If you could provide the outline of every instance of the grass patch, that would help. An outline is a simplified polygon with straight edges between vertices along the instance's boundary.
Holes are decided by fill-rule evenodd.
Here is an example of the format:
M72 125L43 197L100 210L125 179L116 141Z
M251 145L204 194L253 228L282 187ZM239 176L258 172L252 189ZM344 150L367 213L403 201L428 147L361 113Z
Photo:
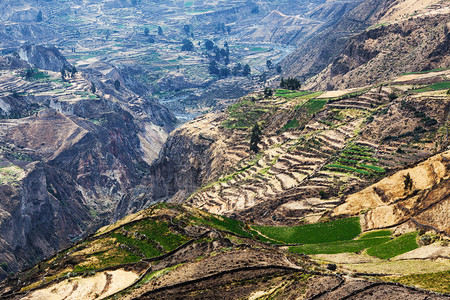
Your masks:
M252 127L261 116L270 111L269 108L263 106L259 106L254 102L250 100L246 99L247 100L242 100L237 103L232 105L228 107L229 118L222 123L223 127L231 129L239 128L240 129L246 129Z
M365 175L369 175L371 174L367 171L359 169L344 165L336 164L328 164L330 165L326 165L325 168L330 169L346 170L349 171Z
M385 169L383 168L371 165L359 164L357 165L359 166L370 170L374 170L373 171L382 173L385 172Z
M361 235L358 239L368 239L378 237L384 237L392 235L390 230L377 230L379 231L374 231L365 233Z
M401 75L405 75L420 74L426 74L432 72L436 72L446 70L450 68L438 68L436 69L425 71L412 72L403 74Z
M329 243L330 242L350 240L356 237L361 231L359 220L359 217L353 217L351 218L341 219L324 223L311 224L300 226L281 227L271 226L251 226L256 230L271 239L279 241L283 243L294 244L298 243L309 244Z
M319 99L310 99L305 105L306 108L309 114L311 115L316 113L323 109L323 108L327 102L327 100Z
M441 293L450 293L450 271L444 271L442 272L430 273L420 274L416 274L408 275L397 278L389 278L388 280L411 286L416 286L421 288L435 291Z
M172 232L168 226L167 222L158 221L149 219L141 221L135 225L131 226L124 226L125 230L137 232L145 235L149 239L157 242L163 247L165 251L169 252L175 249L182 244L188 241L190 239L182 235L176 234Z
M255 52L264 52L268 50L267 48L259 47L252 47L250 50L250 51Z
M302 96L309 94L311 94L311 92L307 91L295 91L289 90L279 89L275 91L275 96L279 97L288 98L294 98Z
M386 243L369 248L367 251L368 254L382 259L388 259L415 249L419 247L418 246L416 240L417 236L417 232L405 234L393 240Z
M441 81L443 82L438 82L422 88L416 89L412 89L408 91L414 93L419 93L433 91L450 89L450 81Z
M296 253L302 253L310 255L313 254L332 254L354 252L358 252L367 248L384 243L391 239L388 237L375 237L377 238L372 238L353 240L349 241L335 242L316 244L310 244L306 245L289 247L289 251Z
M290 120L282 129L282 130L293 129L300 127L300 124L298 120L296 119L292 119L294 120Z
M218 229L232 232L245 237L251 238L253 235L244 229L245 225L244 223L237 220L221 216L212 216L204 218L191 217L191 219L199 223L213 227Z

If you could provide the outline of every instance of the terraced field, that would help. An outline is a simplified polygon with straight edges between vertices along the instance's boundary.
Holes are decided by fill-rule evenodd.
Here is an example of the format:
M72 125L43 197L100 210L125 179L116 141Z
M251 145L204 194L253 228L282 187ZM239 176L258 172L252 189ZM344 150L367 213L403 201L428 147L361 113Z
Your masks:
M358 295L367 292L396 295L433 295L437 299L445 298L436 294L400 285L395 286L390 280L381 281L358 278L358 273L349 270L344 266L337 269L327 268L319 258L316 262L305 256L284 251L283 247L270 245L264 235L257 232L263 232L285 243L295 241L312 242L310 231L317 231L321 243L290 247L289 251L298 252L312 246L321 253L333 248L333 253L360 250L376 244L380 247L389 243L391 231L377 231L364 234L352 240L360 231L358 217L317 224L293 227L271 227L251 226L239 221L212 214L185 206L166 204L156 204L148 209L129 216L117 223L102 228L95 234L62 251L34 266L1 283L0 288L3 297L10 298L39 299L43 297L72 298L89 298L93 295L109 299L146 299L180 295L185 297L226 295L231 298L271 295L278 299L290 295L310 297L321 295ZM406 272L399 280L417 283L419 278L408 276ZM426 286L444 293L450 291L441 285L431 284ZM410 235L404 235L392 241L399 240ZM342 274L353 274L348 279ZM329 242L330 238L341 241ZM443 272L444 280L449 276ZM434 274L421 274L430 277ZM291 236L285 232L295 233ZM258 242L265 239L266 243Z
M392 85L372 87L335 98L315 98L321 95L305 92L288 93L284 90L276 92L274 96L267 98L257 95L245 98L228 109L227 118L222 124L224 135L231 131L234 136L240 135L240 139L228 139L227 154L233 157L233 161L239 161L230 170L202 187L190 196L187 203L214 213L236 212L250 221L253 213L262 215L268 223L305 222L316 221L339 202L340 195L365 186L380 179L387 173L428 157L435 151L448 143L448 138L438 140L448 126L448 111L449 99L443 91L431 95L418 93L408 97L405 87ZM258 122L263 129L258 154L247 151L251 128ZM415 109L420 105L426 107L425 111L419 112Z

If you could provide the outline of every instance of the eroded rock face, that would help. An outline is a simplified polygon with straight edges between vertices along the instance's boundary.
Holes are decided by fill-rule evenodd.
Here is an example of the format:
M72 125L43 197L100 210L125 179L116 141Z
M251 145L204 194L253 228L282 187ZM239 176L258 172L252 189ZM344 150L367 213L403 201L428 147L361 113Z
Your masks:
M0 225L1 243L0 258L6 265L0 273L0 277L4 277L10 272L15 272L32 263L52 254L55 250L68 245L73 238L82 234L90 219L89 211L83 202L83 198L70 187L71 182L67 180L59 185L59 189L66 189L67 194L71 193L71 199L59 199L49 192L57 178L64 175L43 163L36 162L23 166L24 177L20 182L20 186L4 185L0 186L0 210L2 215ZM49 173L48 169L53 169Z
M65 58L59 51L56 47L46 47L39 45L25 45L19 48L18 53L21 59L29 63L35 67L41 69L49 70L57 72L64 68L72 68L71 64L67 62Z
M426 227L449 234L448 208L450 191L450 150L432 157L412 168L400 171L357 193L351 195L346 198L344 203L333 210L332 216L349 215L356 215L365 210L369 210L364 217L363 228L366 230L389 227L411 220L418 226Z
M13 56L0 58L0 87L8 91L0 97L0 234L0 262L7 265L0 275L2 279L8 273L17 271L47 256L101 226L110 222L113 211L122 197L145 180L150 162L155 159L168 132L174 125L174 117L162 106L155 102L144 100L123 86L120 90L115 90L109 80L99 75L77 73L67 79L71 83L49 80L60 76L58 72L37 73L47 79L37 81L24 75L31 65ZM62 64L66 59L55 56L51 59L46 58L45 53L52 55L52 50L44 49L44 55L39 50L37 61L54 67L58 65L53 59ZM96 93L92 94L90 77L95 79Z
M436 69L450 66L449 49L450 32L448 22L449 12L438 14L424 15L395 23L383 25L366 31L350 39L341 55L334 60L330 65L308 84L308 88L321 90L325 89L329 90L367 85L391 79L398 75L410 72Z

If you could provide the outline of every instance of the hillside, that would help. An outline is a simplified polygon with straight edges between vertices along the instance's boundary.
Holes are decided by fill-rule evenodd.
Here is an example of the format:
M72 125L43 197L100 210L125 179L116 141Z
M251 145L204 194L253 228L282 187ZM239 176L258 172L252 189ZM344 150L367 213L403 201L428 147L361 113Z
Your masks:
M5 299L39 299L51 297L69 299L92 298L121 299L136 299L173 298L179 295L189 299L196 298L211 299L219 296L231 299L263 297L282 299L294 297L309 298L329 298L374 299L387 296L400 298L407 297L413 299L446 299L446 296L383 280L371 273L371 279L360 277L364 273L355 273L343 267L333 272L334 267L321 262L317 263L306 256L258 241L266 238L257 231L262 229L234 220L211 214L185 206L158 204L107 227L100 229L96 234L53 256L33 267L3 282L0 286L0 291ZM357 220L350 219L340 223L332 222L316 226L315 233L322 234L331 231L350 229L355 233L340 235L341 239L350 239L361 232ZM374 241L381 246L386 242L386 237L371 238L361 235L355 241ZM298 228L299 233L307 228Z
M0 277L5 277L8 273L17 271L51 254L109 221L116 204L129 189L139 185L146 176L146 167L156 156L170 129L174 127L174 118L165 108L156 103L149 103L126 89L115 90L110 82L98 75L90 81L88 75L79 72L72 74L67 71L66 79L62 81L60 72L38 69L15 57L9 56L0 58L0 223L0 261L9 267L1 269ZM34 47L28 53L35 64L50 68L67 62L56 49ZM95 81L96 91L91 89Z
M328 29L323 31L307 43L301 46L282 62L285 76L296 76L305 80L312 77L307 83L307 88L319 90L325 89L330 90L361 86L382 82L393 78L404 73L431 70L436 68L449 67L448 33L447 22L449 14L448 4L444 1L431 1L365 1L342 17L340 21Z
M445 150L449 142L447 134L449 108L448 81L441 81L443 76L448 76L448 71L403 76L389 84L356 90L321 93L278 90L273 96L265 97L261 94L253 94L243 98L220 115L206 115L186 124L173 132L164 146L159 158L151 167L152 182L146 190L146 197L129 195L122 200L117 209L120 216L148 205L148 199L187 203L214 213L228 214L264 223L287 224L316 221L326 212L337 205L344 195L357 191L393 172L425 159L438 152ZM251 131L257 122L261 127L261 141L257 155L248 150Z

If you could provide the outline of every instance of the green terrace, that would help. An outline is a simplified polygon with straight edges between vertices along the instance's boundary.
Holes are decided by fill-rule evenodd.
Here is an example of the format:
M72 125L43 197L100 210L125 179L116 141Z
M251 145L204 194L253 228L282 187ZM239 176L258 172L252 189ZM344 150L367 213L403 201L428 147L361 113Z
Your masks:
M438 82L424 87L418 88L414 88L407 91L410 93L419 93L431 91L445 90L450 89L450 81L441 81L443 82Z
M26 291L51 281L79 274L88 274L110 267L139 262L145 259L153 259L157 262L160 256L192 243L203 243L212 242L214 238L203 236L193 238L185 234L185 228L195 226L222 231L229 238L238 243L246 243L244 239L252 239L279 246L287 246L289 251L294 253L317 254L359 252L364 251L370 255L384 259L388 259L417 248L417 232L408 233L394 238L390 230L379 230L361 234L360 217L354 217L297 226L264 226L247 224L241 221L183 206L163 203L159 203L142 212L142 217L137 220L115 226L101 230L96 234L61 252L27 271L21 275L21 280L31 280L32 283L21 290ZM45 280L33 280L42 270L46 270ZM151 280L157 273L148 273L143 280Z
M228 113L228 118L222 124L223 127L230 129L247 129L255 125L258 120L261 116L274 110L278 105L262 105L258 103L252 99L244 99L228 107L227 111Z
M386 170L382 167L378 165L378 159L373 157L373 151L371 148L357 145L351 142L339 155L334 161L334 162L325 166L325 168L336 172L345 173L353 173L357 175L365 175L369 176L383 174Z

